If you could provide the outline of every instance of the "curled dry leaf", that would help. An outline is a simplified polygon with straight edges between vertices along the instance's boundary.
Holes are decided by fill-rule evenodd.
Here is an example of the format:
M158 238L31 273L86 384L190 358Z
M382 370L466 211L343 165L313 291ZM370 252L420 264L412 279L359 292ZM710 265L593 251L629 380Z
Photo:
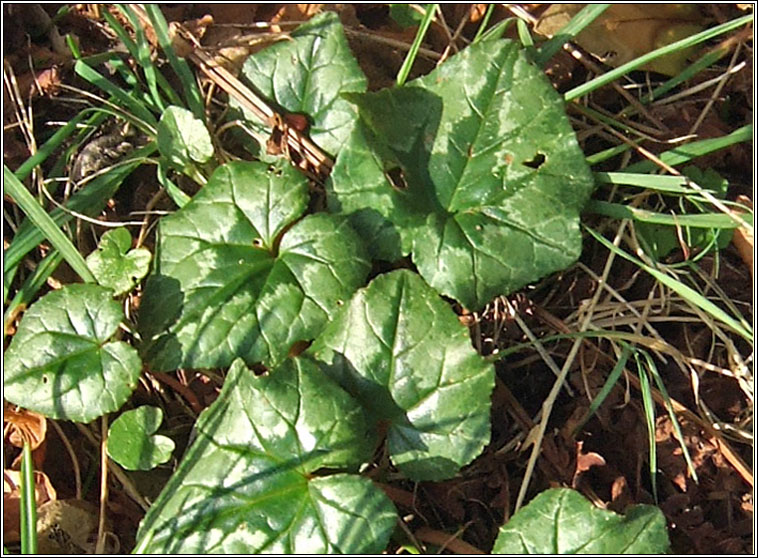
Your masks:
M6 404L4 407L4 430L7 434L8 441L14 446L19 448L23 447L24 440L29 441L32 451L36 450L45 439L46 435L47 425L46 418L41 414L15 406Z
M576 460L575 471L572 480L572 488L576 488L580 475L594 466L606 466L606 461L602 456L595 452L583 452L583 441L576 441Z

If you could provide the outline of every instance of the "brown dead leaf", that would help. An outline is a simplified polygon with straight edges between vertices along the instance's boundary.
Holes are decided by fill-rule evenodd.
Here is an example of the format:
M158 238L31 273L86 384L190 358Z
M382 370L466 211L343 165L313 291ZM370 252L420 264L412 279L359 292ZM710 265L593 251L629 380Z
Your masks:
M576 460L575 471L573 475L571 484L572 488L576 488L580 475L595 466L606 466L606 461L602 456L595 452L583 452L583 441L576 441Z
M651 51L674 42L702 30L702 17L698 7L692 4L613 4L576 37L575 42L611 66L619 66ZM535 29L540 34L553 37L585 6L577 4L552 4L540 17ZM641 68L673 76L680 72L685 66L692 49L687 49L654 60Z
M8 440L12 445L19 448L23 447L24 440L27 440L30 444L32 451L36 450L45 439L46 436L47 424L45 417L35 412L11 405L4 404L4 430L7 434Z
M20 541L20 528L19 521L21 472L16 470L5 469L3 487L3 530L6 543L14 543ZM35 498L38 508L42 505L57 499L57 494L51 482L45 473L34 470Z

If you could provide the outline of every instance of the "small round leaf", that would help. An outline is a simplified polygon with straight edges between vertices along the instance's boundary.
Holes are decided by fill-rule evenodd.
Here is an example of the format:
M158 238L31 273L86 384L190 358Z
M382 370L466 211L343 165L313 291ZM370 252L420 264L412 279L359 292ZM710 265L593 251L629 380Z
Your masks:
M163 414L160 408L149 406L144 406L125 412L114 421L109 430L107 451L110 457L127 470L149 470L169 460L174 449L174 443L170 438L159 435L153 435L158 429L163 419Z

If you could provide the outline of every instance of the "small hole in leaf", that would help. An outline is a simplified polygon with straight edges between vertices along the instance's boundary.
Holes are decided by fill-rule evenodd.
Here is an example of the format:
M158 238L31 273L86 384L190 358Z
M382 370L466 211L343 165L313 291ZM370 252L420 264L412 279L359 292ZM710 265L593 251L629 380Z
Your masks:
M390 169L384 173L386 178L395 189L400 190L406 190L408 187L403 171L400 167L395 167Z
M338 306L340 306L344 305L344 301L340 299L339 298L336 302Z
M262 239L258 238L255 238L253 241L253 246L257 248L261 248L263 246L263 242ZM241 259L239 262L241 264L243 263Z
M545 161L545 155L538 152L531 160L523 162L523 165L534 169L538 169Z
M49 380L47 376L43 374L42 379L43 384L47 384Z

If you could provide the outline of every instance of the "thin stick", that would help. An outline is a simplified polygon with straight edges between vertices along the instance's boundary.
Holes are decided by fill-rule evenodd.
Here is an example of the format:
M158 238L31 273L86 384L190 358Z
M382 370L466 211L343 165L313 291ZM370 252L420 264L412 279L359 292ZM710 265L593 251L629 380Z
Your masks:
M515 507L514 513L519 510L525 498L529 483L539 454L549 418L554 404L581 345L582 339L578 337L573 344L567 356L560 374L554 383L549 394L543 403L542 410L542 417L538 427L538 431L527 466L524 478L520 487ZM599 299L602 289L597 289L587 307L585 316L579 331L585 331L590 324L593 310ZM606 281L615 257L614 253L610 252L602 274L602 282ZM627 221L623 220L614 239L614 245L618 246L620 244Z
M101 452L101 466L100 489L100 503L97 539L95 549L95 554L103 554L105 547L105 517L107 505L108 491L108 464L107 445L108 423L107 414L101 416L101 442L100 446Z
M75 477L76 497L77 501L82 499L82 492L81 473L78 459L68 438L60 426L55 420L50 420L50 421L63 443L70 457L74 471Z

